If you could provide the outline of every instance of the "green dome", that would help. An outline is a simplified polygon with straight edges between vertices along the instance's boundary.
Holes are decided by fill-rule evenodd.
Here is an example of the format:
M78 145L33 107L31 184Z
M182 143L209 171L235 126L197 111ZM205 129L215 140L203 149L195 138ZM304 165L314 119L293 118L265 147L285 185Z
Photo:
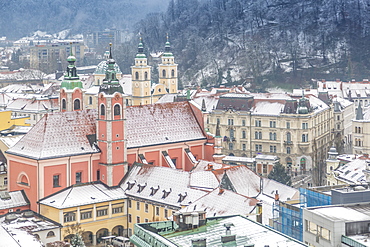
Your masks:
M96 74L105 75L108 68L108 64L106 60L101 62L97 65L97 67L94 72L94 74ZM116 64L118 63L114 63L114 68L117 74L122 74L122 73L118 65Z
M72 55L70 55L69 57L68 55L67 61L70 62L75 62L76 61L76 57Z

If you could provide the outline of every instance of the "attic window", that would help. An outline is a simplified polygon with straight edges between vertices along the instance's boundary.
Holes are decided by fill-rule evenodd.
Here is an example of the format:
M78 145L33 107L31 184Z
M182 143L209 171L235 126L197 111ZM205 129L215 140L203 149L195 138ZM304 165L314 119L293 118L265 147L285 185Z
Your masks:
M153 187L150 188L151 190L150 196L152 196L158 191L160 187L159 186L155 187L157 188Z
M142 192L145 187L146 187L147 183L143 184L138 184L138 188L139 187L137 192L139 193Z
M180 203L184 200L187 195L187 192L186 192L183 194L181 193L177 195L179 196L178 202Z
M162 199L165 199L167 197L169 197L167 196L171 193L172 189L170 188L171 189L166 189L162 191L163 193Z
M126 190L131 190L136 183L136 181L128 181L127 184L128 185Z

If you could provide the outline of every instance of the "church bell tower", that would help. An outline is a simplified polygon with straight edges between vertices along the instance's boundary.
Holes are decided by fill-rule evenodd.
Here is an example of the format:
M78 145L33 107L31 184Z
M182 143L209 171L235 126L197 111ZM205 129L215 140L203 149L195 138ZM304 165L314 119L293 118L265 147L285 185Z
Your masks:
M68 63L67 69L63 80L61 84L60 95L59 99L60 109L62 112L69 111L77 111L83 109L83 88L82 83L77 74L77 70L75 65L76 59L74 55L73 57L72 50L72 45L70 48L70 54L67 59Z
M126 105L125 104L125 96L116 75L115 65L115 61L112 57L111 47L110 50L110 55L107 61L108 67L105 78L99 88L98 101L97 137L98 145L101 151L101 157L98 170L95 170L97 177L109 186L117 185L127 170L127 157L125 137L125 129L124 118Z
M140 42L138 46L138 52L135 58L135 65L131 66L132 76L132 99L133 105L144 105L152 103L151 96L151 66L149 66L147 62L147 58L144 52L144 46L140 37Z
M178 92L178 85L177 66L178 66L174 61L174 57L171 51L171 48L168 36L167 34L167 41L165 44L165 51L162 55L161 60L161 64L158 65L159 79L159 83L164 84L166 88L168 93L174 94Z

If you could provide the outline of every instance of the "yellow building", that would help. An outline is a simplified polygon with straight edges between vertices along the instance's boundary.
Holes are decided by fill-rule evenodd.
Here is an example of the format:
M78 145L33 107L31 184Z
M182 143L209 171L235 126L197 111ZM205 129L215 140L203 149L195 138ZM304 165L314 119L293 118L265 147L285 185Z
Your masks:
M223 154L233 156L254 157L259 154L270 155L277 155L280 159L280 163L286 166L290 171L300 173L306 173L314 169L319 170L318 163L326 160L327 153L333 142L334 137L331 131L334 125L333 112L328 103L315 96L311 95L295 97L285 94L265 94L259 93L237 94L230 93L219 96L217 100L213 101L213 109L206 112L205 128L212 133L216 133L216 126L219 122L220 134L222 137ZM319 180L314 182L321 183ZM326 173L323 169L322 173Z
M4 130L9 129L13 126L29 126L31 125L25 122L31 119L29 116L26 116L12 117L12 111L0 111L0 131Z
M63 226L61 234L62 238L66 240L72 236L68 235L69 226L79 224L83 231L83 238L85 243L96 245L102 241L102 237L111 235L120 236L127 236L127 221L126 198L123 190L119 187L109 187L99 181L85 184L77 184L66 188L40 200L39 202L40 214L53 220L59 223Z

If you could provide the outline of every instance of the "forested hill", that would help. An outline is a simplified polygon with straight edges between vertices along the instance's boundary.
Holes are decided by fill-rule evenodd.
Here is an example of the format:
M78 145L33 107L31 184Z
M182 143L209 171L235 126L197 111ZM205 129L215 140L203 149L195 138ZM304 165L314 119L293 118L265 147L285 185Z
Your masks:
M72 33L77 34L89 31L99 31L108 28L115 28L125 30L127 29L132 31L133 24L137 22L151 12L160 12L167 8L169 0L68 0L0 0L0 7L1 12L0 19L0 36L6 36L10 39L14 39L26 36L38 30L44 31L48 33L55 33L67 29L71 29Z
M308 83L311 78L341 79L346 80L354 78L358 80L370 77L370 18L370 0L185 0L171 0L167 11L163 14L152 14L140 22L138 29L143 35L146 46L151 50L161 49L165 39L165 33L169 33L172 46L178 62L183 84L194 82L204 85L215 85L222 81L236 84L251 80L262 86L266 86L270 83L278 83L302 85Z

